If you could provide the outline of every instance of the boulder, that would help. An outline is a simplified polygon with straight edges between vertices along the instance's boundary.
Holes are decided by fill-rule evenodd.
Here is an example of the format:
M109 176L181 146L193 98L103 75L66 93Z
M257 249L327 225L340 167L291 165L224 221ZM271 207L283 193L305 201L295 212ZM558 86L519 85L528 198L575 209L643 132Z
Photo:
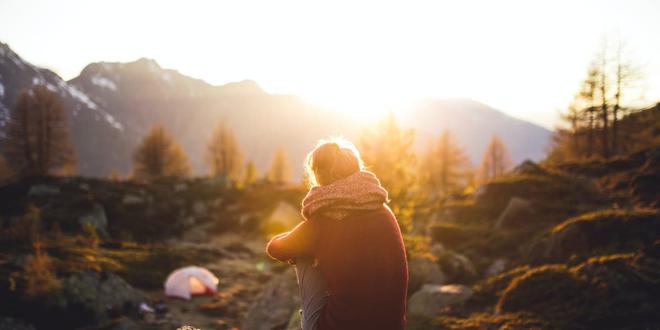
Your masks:
M286 272L272 279L257 297L248 309L245 319L240 328L243 330L268 330L278 328L285 328L289 323L291 316L294 311L299 309L299 298L298 287L293 269L291 269Z
M32 330L36 329L31 325L23 323L11 318L6 317L2 317L1 319L0 317L0 330Z
M125 205L135 205L142 204L146 201L142 197L131 194L128 194L123 197L122 202Z
M657 329L659 324L656 311L660 308L660 302L657 298L658 283L660 278L656 268L660 261L655 253L647 249L633 254L621 254L593 257L582 263L570 268L565 265L547 265L531 269L512 280L506 289L502 292L496 308L496 313L532 313L549 320L557 320L559 328L582 328L601 329L614 327L624 329ZM648 273L648 265L652 265L653 271Z
M433 284L440 285L445 283L445 276L436 262L430 258L421 256L414 256L408 261L409 275L408 292L416 292L422 285L429 284Z
M651 244L660 236L660 212L652 210L629 211L623 210L604 210L585 214L569 219L552 229L547 254L551 258L563 260L573 255L583 255L587 256L607 253L632 252Z
M522 175L547 175L548 173L547 171L542 168L537 164L534 162L530 160L525 160L524 162L517 166L512 170L512 173Z
M146 296L134 288L120 277L112 273L105 272L101 273L90 271L75 273L62 281L62 286L57 299L60 308L67 310L74 306L79 318L88 320L94 323L107 319L109 309L124 309L131 306L133 310L137 310L139 304L148 300Z
M196 201L193 205L193 207L192 208L194 213L199 216L202 215L204 215L206 212L207 208L206 204L202 201Z
M187 190L188 189L188 185L185 183L179 183L174 186L174 191L178 192L182 192Z
M408 304L408 313L412 315L421 316L429 318L437 317L446 307L453 306L460 306L473 296L473 290L467 286L455 284L449 285L434 285L430 284L424 286L410 297Z
M484 276L487 277L492 277L504 272L506 269L508 264L508 260L504 258L499 258L495 260L491 263L491 264L486 270Z
M52 196L56 196L60 194L60 188L56 186L54 186L43 184L38 184L31 186L28 192L28 196L33 197Z
M429 252L434 256L439 259L447 250L445 248L441 243L435 243L429 248Z
M478 276L475 266L470 260L470 259L463 255L452 251L446 251L439 259L438 261L442 270L446 276L448 282L469 282L477 278Z
M94 203L91 210L87 213L82 215L78 217L78 223L82 226L88 224L94 226L101 237L105 238L109 237L108 236L107 228L108 222L105 211L102 205L98 203Z
M522 225L534 214L534 209L529 201L525 199L517 197L512 197L509 201L505 209L501 213L496 222L495 227L497 229L509 228L517 226Z

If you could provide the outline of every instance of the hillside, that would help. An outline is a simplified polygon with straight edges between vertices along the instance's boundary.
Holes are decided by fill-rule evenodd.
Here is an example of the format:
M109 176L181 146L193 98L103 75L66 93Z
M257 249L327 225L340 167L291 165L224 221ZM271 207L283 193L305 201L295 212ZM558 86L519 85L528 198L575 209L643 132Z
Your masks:
M256 82L248 80L217 86L181 74L175 70L161 68L155 60L143 58L129 63L93 63L84 68L78 77L66 82L50 71L38 68L23 60L6 45L2 43L0 57L0 83L3 87L0 97L0 128L19 91L37 84L45 84L60 95L66 108L70 113L74 144L78 154L78 172L85 176L105 176L114 169L126 174L131 170L132 151L151 125L162 123L184 147L197 174L205 173L203 158L207 140L219 120L227 121L234 130L246 158L253 160L262 172L267 168L276 147L281 144L287 148L295 177L299 175L300 165L305 154L318 139L332 135L340 135L353 139L359 136L364 125L351 120L341 113L309 104L292 95L275 95L264 92ZM528 159L539 159L544 152L550 132L543 128L511 117L488 106L467 100L436 100L417 104L410 109L410 121L405 123L418 131L418 144L425 144L430 137L438 134L442 128L451 128L467 151L473 163L477 163L492 134L500 134L510 149L513 161Z
M424 143L433 137L437 137L443 129L450 129L454 134L458 142L466 148L467 154L474 164L478 164L489 141L491 136L495 134L499 135L509 150L513 163L520 163L526 159L539 160L545 156L547 146L551 136L551 131L532 123L509 116L487 105L468 99L438 99L419 102L412 106L406 122L410 127L415 127L419 135L418 142Z

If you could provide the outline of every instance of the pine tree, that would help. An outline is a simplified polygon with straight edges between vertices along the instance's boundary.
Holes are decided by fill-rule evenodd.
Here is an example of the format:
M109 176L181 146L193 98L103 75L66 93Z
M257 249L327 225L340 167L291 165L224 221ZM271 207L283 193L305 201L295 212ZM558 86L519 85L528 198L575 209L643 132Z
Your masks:
M435 143L431 143L430 149L427 153L424 166L427 178L427 182L431 189L445 195L455 192L467 183L469 163L469 159L465 154L463 149L457 145L453 136L449 130L444 130Z
M222 177L233 180L239 180L241 169L242 164L240 147L236 141L233 131L223 123L220 123L215 129L207 147L206 160L211 175L215 177Z
M174 141L173 139L162 126L157 125L153 127L137 149L134 155L134 160L133 177L138 180L150 181L154 179L165 177L184 177L190 175L191 170L186 155L179 144Z
M284 184L290 181L291 177L290 166L286 152L286 150L281 146L276 149L267 177L270 182L278 184Z
M509 168L511 164L507 148L502 141L497 135L494 135L491 140L485 152L479 168L478 177L480 182L485 183L504 174Z
M23 176L58 174L75 166L75 159L74 150L71 142L67 118L56 93L50 91L44 86L39 85L29 90L22 90L18 96L15 107L11 109L3 143L7 160L17 174Z

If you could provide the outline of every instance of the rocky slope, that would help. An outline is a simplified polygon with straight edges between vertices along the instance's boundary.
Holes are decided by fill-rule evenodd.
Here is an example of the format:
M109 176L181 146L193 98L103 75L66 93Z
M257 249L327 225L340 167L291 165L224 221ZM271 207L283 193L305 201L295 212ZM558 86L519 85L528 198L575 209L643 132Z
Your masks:
M614 328L621 329L655 328L660 326L656 311L660 306L660 214L656 204L658 187L648 188L649 179L658 176L657 147L650 147L636 153L606 162L597 161L566 163L553 168L542 167L531 162L523 163L507 176L486 184L467 200L442 205L428 229L435 246L432 250L443 272L454 273L455 266L470 261L476 275L455 277L452 281L468 285L459 289L425 287L420 293L426 303L434 303L437 307L431 310L425 309L411 316L411 329L525 329L529 328L552 329ZM643 180L627 180L638 176L645 176ZM411 308L416 304L411 297Z

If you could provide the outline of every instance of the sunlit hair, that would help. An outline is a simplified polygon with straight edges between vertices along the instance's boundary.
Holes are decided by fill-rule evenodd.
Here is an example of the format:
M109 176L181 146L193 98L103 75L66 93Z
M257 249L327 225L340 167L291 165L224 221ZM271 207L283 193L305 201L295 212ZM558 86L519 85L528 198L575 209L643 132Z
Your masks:
M310 186L322 186L330 184L335 181L346 177L364 169L364 165L359 152L353 143L343 138L333 138L326 140L320 140L317 145L307 156L305 162L305 167L306 173Z

